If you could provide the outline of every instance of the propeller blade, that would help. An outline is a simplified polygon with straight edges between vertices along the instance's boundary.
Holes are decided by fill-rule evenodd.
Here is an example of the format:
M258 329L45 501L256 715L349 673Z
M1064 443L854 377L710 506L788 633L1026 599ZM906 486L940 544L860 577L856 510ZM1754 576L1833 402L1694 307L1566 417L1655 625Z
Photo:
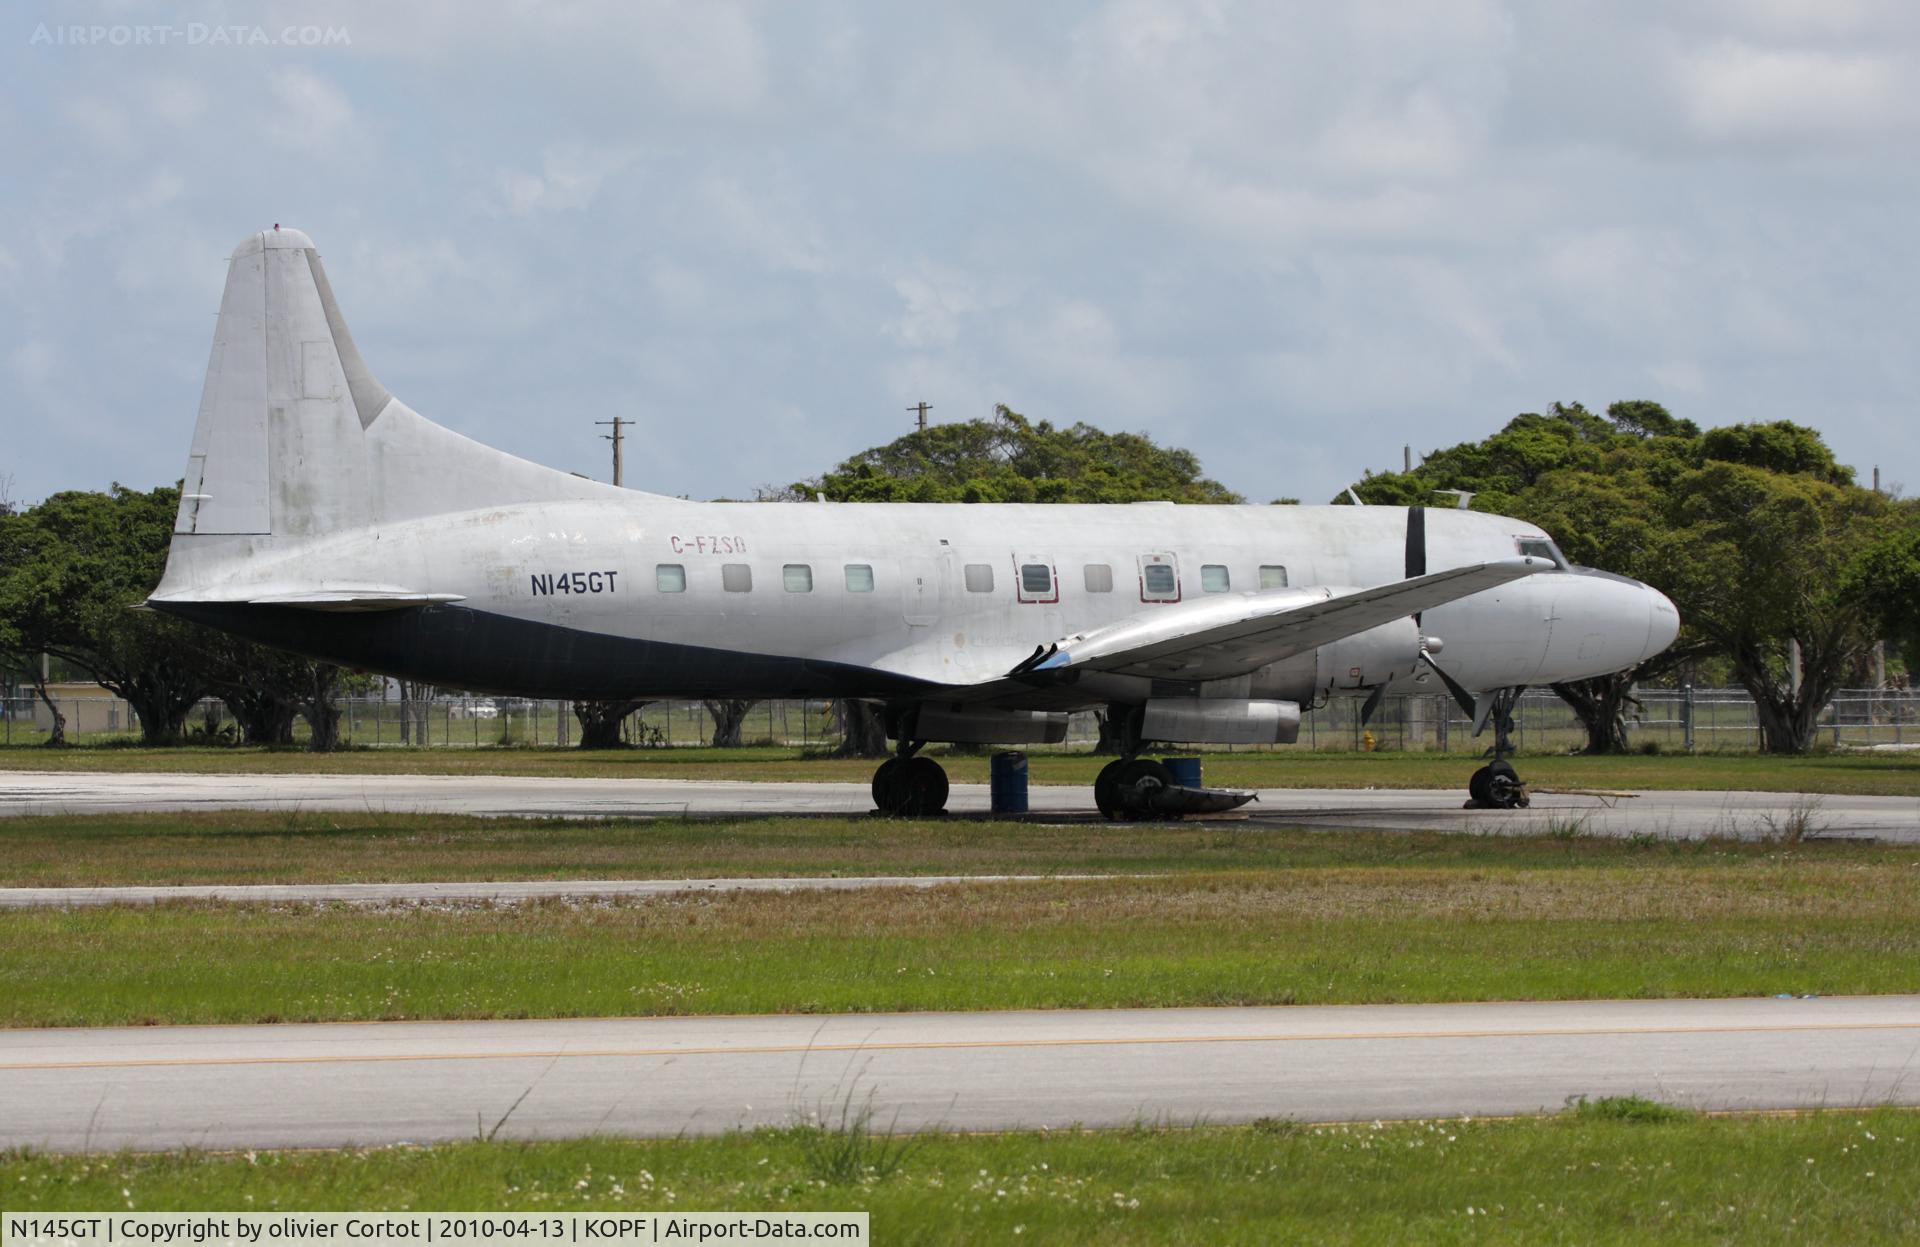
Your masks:
M1384 683L1375 686L1363 705L1361 711L1362 727L1368 725L1382 702L1387 687Z
M1431 655L1423 649L1420 658L1438 675L1457 704L1469 719L1475 719L1479 713L1475 698L1434 661Z

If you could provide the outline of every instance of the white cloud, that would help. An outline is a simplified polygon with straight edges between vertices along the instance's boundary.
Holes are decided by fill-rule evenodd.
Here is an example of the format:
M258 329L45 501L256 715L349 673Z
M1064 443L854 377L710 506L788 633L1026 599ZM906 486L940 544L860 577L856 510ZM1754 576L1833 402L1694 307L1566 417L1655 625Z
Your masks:
M21 86L0 104L0 134L24 175L0 187L0 341L55 349L60 408L22 387L24 409L44 431L18 469L29 493L106 478L171 480L196 399L222 260L235 238L293 212L319 242L360 344L387 385L462 431L528 455L604 474L602 445L578 413L614 404L652 413L649 460L675 492L734 495L816 470L910 425L904 406L926 398L940 421L987 414L997 399L1040 417L1140 428L1200 450L1213 473L1249 495L1327 497L1362 467L1486 431L1517 409L1665 394L1694 419L1816 418L1845 457L1920 480L1913 356L1901 339L1920 283L1920 236L1913 229L1920 8L1902 0L1704 0L1687 6L1520 5L1509 0L1375 0L1289 8L1248 0L1086 0L1075 7L689 4L343 0L319 20L351 29L349 48L41 57L0 49L0 70ZM294 0L268 0L267 27L317 20ZM68 429L105 430L109 454Z
M628 166L634 158L631 151L597 148L579 144L547 149L538 175L514 169L501 172L500 198L506 211L512 216L527 216L537 212L582 211L591 207L606 180Z
M915 272L896 277L892 286L902 305L899 314L888 321L885 329L902 345L915 350L951 348L960 338L965 320L989 306L970 275L952 267L922 261Z
M128 152L134 148L134 123L126 109L116 102L99 96L81 95L68 100L62 107L63 115L81 134L98 147L117 154Z
M701 189L700 201L707 214L709 227L719 232L724 240L774 270L821 273L828 268L822 241L802 198L780 188L757 185L751 188L729 175L710 178Z
M1689 360L1669 360L1650 365L1647 369L1647 375L1666 392L1689 397L1703 393L1708 389L1708 378L1701 366Z
M1676 84L1689 122L1698 134L1714 139L1759 140L1816 140L1911 128L1920 118L1920 96L1915 87L1916 62L1881 52L1764 47L1728 40L1680 56L1676 68Z
M274 72L268 80L274 107L267 121L268 131L275 141L303 149L326 148L337 141L353 118L353 108L340 88L318 75L301 67L285 67Z
M766 53L755 25L737 5L717 2L640 5L631 17L637 23L638 49L662 90L683 105L704 110L731 112L747 111L761 104L767 89Z
M208 92L202 84L189 79L169 76L151 79L140 85L138 92L144 108L152 115L172 126L186 126L198 122L206 113L208 106Z

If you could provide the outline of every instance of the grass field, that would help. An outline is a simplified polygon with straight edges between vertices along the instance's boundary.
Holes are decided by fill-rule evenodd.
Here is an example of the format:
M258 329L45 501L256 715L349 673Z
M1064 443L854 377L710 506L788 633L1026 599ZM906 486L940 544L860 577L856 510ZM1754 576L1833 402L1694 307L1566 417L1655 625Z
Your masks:
M1652 863L1724 864L1772 860L1780 847L1758 842L1628 841L1551 834L1521 837L1253 828L1227 820L1149 824L1045 824L977 819L892 820L832 817L705 819L525 820L453 815L220 811L211 813L60 815L0 819L0 886L76 886L839 875L1177 873L1408 865L1519 870L1589 866L1637 867ZM1845 864L1858 869L1920 870L1920 849L1810 840L1797 847L1795 861Z
M1920 1231L1920 1114L1895 1109L1779 1117L1706 1118L1634 1102L1603 1101L1545 1119L1305 1126L1280 1121L1245 1127L918 1137L905 1146L879 1135L797 1128L704 1139L471 1144L366 1151L66 1157L0 1153L0 1188L12 1213L98 1209L195 1210L868 1210L875 1243L1453 1243L1629 1242L1868 1243L1912 1241Z
M368 911L338 906L172 905L0 913L0 1024L14 1026L373 1019L1204 1005L1910 992L1920 987L1920 851L1839 844L1793 850L1719 844L1394 836L1275 836L1160 828L1130 843L1176 873L1159 877L798 894L690 894L635 903L435 904ZM1028 829L1037 855L1068 863L1075 846ZM990 859L998 866L1018 861L1017 843Z
M180 771L220 773L472 774L708 780L729 779L868 782L875 762L815 756L793 748L580 750L524 748L358 750L326 754L244 748L108 749L0 748L0 769L63 771ZM1523 775L1536 786L1786 791L1920 796L1920 755L1824 753L1794 758L1741 754L1591 756L1523 755L1517 761ZM1297 751L1204 753L1208 782L1227 786L1275 788L1462 788L1476 761L1468 756L1421 753L1324 753ZM1082 753L1031 753L1029 774L1033 783L1089 785L1107 758ZM955 782L985 783L987 776L986 754L948 755L933 749Z

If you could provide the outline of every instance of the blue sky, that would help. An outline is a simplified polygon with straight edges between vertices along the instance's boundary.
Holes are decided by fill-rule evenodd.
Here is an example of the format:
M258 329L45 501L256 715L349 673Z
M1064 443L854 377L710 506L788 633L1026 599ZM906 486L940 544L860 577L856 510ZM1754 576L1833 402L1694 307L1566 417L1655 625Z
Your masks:
M0 22L0 126L12 174L0 184L0 368L13 496L175 480L183 467L229 250L246 233L281 221L314 236L364 356L384 383L430 419L541 462L605 477L598 419L633 418L627 483L663 492L733 497L816 473L911 426L907 405L925 398L938 421L986 415L998 401L1036 417L1142 431L1198 451L1210 473L1253 499L1328 499L1367 468L1484 433L1555 400L1657 399L1704 424L1789 417L1821 428L1844 460L1920 490L1920 259L1914 239L1920 167L1920 8L1865 0L1730 0L1689 4L1022 4L428 3L22 4ZM302 27L337 31L330 46L301 46Z

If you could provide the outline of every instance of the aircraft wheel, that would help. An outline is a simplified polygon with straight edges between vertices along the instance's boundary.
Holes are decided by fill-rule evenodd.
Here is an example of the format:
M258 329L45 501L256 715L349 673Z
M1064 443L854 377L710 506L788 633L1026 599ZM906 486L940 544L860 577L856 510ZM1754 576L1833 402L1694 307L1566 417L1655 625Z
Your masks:
M896 756L886 759L875 772L871 786L872 795L876 808L883 814L897 814L902 800L902 786L900 778L905 759Z
M904 760L897 781L903 793L899 813L909 816L931 815L945 810L950 788L948 777L941 766L933 760L924 756L916 756Z
M1094 782L1094 796L1099 812L1109 820L1115 820L1121 817L1123 811L1118 790L1120 770L1126 765L1124 760L1115 759L1102 768Z
M1490 783L1492 771L1490 767L1482 766L1474 771L1470 777L1468 789L1471 800L1477 806L1485 807L1492 805Z
M1496 759L1487 769L1489 774L1487 783L1489 803L1498 808L1507 809L1524 808L1531 802L1514 767L1503 759Z
M1116 777L1116 788L1123 812L1134 817L1149 819L1162 816L1148 804L1151 794L1161 788L1174 785L1171 771L1159 760L1142 758L1125 762Z

